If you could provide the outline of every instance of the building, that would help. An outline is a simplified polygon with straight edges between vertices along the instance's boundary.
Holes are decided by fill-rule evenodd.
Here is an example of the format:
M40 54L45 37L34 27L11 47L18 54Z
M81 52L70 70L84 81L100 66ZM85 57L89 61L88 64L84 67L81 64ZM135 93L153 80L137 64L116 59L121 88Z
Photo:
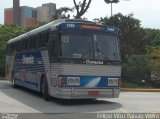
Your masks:
M13 12L13 8L8 8L4 10L4 16L5 14L4 20L4 24L9 24L7 25L11 24L15 24L19 26L36 26L37 24L37 9L35 8L25 6L21 6L23 7L20 7L20 14L18 19L16 20L14 20L13 15L14 17Z
M37 9L35 8L30 7L26 6L22 6L20 9L21 12L20 17L20 26L36 26L37 24Z
M37 7L37 21L42 23L47 22L53 21L52 20L53 16L55 15L56 9L56 4L52 3L48 3L47 4L43 4L41 5L43 6Z
M7 25L11 24L15 24L13 22L13 8L6 8L4 11L4 24L9 24Z
M20 1L18 0L13 0L13 23L17 25L20 25Z
M56 8L56 4L52 3L43 4L42 6L35 8L30 7L26 6L21 6L20 8L19 4L19 0L13 0L13 8L6 8L4 11L4 24L13 24L21 26L35 26L39 23L46 23L51 21L53 16L54 14L55 16Z

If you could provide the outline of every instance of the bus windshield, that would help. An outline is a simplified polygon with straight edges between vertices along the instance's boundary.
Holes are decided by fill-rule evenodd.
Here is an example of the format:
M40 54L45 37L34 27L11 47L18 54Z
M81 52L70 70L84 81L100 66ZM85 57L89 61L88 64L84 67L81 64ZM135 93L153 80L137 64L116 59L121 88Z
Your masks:
M76 31L71 31L67 33L62 33L61 40L61 51L62 58L76 58L87 59L104 60L120 60L119 53L118 43L117 36L115 35L110 35L106 33L97 32L93 31L92 32Z

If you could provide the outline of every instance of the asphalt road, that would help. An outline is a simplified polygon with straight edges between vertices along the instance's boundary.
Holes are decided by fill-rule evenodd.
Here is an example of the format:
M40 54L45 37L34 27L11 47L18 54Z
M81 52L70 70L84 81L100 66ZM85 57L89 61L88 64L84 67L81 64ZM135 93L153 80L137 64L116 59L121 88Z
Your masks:
M106 99L108 98L93 100L74 100L70 101L66 100L62 100L52 99L52 100L48 102L44 101L42 97L36 93L32 91L20 88L16 89L12 88L10 82L6 81L0 81L0 113L25 113L27 116L35 116L43 117L43 116L47 119L45 114L43 113L50 113L47 118L55 116L54 117L54 119L58 118L63 119L86 119L84 118L90 119L97 118L97 114L102 113L160 113L160 93L148 92L121 92L120 97L115 99ZM42 113L40 114L34 114L35 113ZM27 113L33 113L31 114L26 114Z

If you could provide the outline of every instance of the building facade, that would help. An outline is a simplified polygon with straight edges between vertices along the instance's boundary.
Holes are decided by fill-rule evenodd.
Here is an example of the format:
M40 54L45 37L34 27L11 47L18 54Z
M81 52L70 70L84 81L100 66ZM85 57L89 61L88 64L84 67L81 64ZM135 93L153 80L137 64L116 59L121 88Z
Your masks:
M21 14L20 17L21 15L20 19L21 23L20 21L20 26L36 26L37 24L37 9L35 8L30 7L26 6L22 6L20 12L21 10Z
M56 4L52 3L48 3L47 4L43 4L41 5L43 6L37 7L37 21L42 23L47 22L53 21L52 20L53 16L55 15L56 9Z
M40 23L46 23L51 21L53 16L54 14L55 16L56 8L56 4L52 3L43 4L42 6L35 8L30 7L26 6L22 6L16 9L15 5L18 5L17 0L14 0L15 3L13 5L15 6L12 8L6 8L4 11L4 24L13 24L21 26L37 26L39 22ZM17 11L18 9L18 13Z
M14 24L13 21L13 8L8 8L4 10L4 24L10 25L8 24Z

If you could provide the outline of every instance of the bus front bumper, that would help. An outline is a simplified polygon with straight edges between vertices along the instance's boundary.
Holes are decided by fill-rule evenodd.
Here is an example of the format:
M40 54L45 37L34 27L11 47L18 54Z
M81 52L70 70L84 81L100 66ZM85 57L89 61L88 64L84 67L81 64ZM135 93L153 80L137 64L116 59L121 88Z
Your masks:
M105 88L100 89L100 88L97 89L93 88L95 89L91 88L58 88L54 94L51 94L51 96L59 98L68 99L83 99L98 98L118 98L120 93L120 88L107 88L103 89Z

